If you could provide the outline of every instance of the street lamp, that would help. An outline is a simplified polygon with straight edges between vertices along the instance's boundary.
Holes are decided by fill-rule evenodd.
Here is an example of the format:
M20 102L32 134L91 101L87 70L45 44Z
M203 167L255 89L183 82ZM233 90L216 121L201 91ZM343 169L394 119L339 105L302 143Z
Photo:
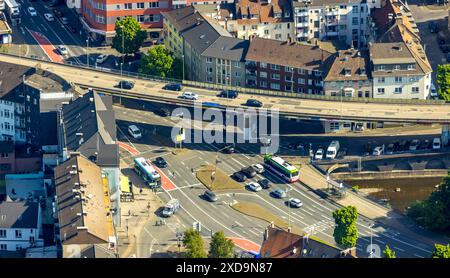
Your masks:
M373 258L373 255L374 251L373 253L372 237L372 227L374 226L373 222L370 226L369 224L370 234L370 251L369 255L370 254L369 258Z
M185 77L185 56L184 54L180 57L182 57L182 78L184 81Z
M122 65L124 62L124 52L125 54L124 45L124 34L123 30L124 26L122 25L119 27L121 28L122 40L122 52L123 50L122 57Z
M89 54L88 50L89 44L89 39L86 39L86 52L87 66L89 69Z

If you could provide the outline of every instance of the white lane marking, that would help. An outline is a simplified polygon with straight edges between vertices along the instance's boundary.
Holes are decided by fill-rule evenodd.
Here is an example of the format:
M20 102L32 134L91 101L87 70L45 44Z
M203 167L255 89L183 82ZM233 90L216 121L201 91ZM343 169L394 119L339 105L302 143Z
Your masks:
M230 159L239 165L243 167L247 167L246 166L238 161L234 158L233 157Z
M372 240L377 241L384 245L387 244L383 241L378 239L374 239Z
M233 222L236 223L238 226L243 227L245 226L240 223L236 221Z
M260 234L252 230L249 230L247 231L255 235L256 236L260 236Z
M395 246L395 247L392 248L398 250L401 252L405 252L405 250Z
M230 216L221 210L220 209L220 213L225 216L225 217L229 219L230 218L232 218Z
M416 254L412 254L415 256L420 258L424 258L424 257Z

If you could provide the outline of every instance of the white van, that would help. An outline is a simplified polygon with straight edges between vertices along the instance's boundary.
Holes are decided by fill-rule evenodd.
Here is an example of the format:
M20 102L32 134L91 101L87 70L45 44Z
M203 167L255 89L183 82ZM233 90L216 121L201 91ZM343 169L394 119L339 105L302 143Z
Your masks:
M326 158L329 159L335 159L338 153L340 148L340 144L339 141L335 140L331 142L327 150L326 154Z
M142 134L138 127L135 125L131 125L128 127L128 131L131 136L135 139L140 139L142 138Z
M433 139L432 148L434 150L436 150L441 148L441 142L440 138L435 138Z
M178 200L176 199L171 199L164 207L162 212L163 216L168 217L172 216L174 214L179 210L180 206L180 204Z

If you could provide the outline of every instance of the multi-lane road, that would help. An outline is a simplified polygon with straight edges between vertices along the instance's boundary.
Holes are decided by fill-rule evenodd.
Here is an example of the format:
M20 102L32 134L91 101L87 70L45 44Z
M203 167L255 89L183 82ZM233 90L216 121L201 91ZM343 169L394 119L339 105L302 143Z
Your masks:
M269 224L263 221L243 215L231 208L229 204L235 201L242 201L256 203L278 216L286 221L290 218L292 225L303 229L315 227L314 232L316 236L333 244L333 236L334 224L331 213L338 208L335 204L328 202L298 183L287 184L269 172L259 175L252 180L263 178L270 179L273 188L291 189L289 193L291 197L300 199L305 205L300 209L288 209L284 202L270 197L268 191L264 190L257 193L243 190L219 194L220 202L210 203L200 198L205 189L196 178L192 170L207 164L214 164L218 147L210 144L188 144L184 146L185 152L175 155L167 149L172 146L169 138L170 128L174 123L171 119L159 117L150 112L137 111L124 108L116 108L116 116L119 128L123 133L119 132L121 140L131 145L141 152L141 156L152 158L163 156L167 161L170 167L163 169L166 176L175 184L177 188L157 194L164 201L174 198L179 199L183 208L177 215L167 220L166 237L162 236L161 227L155 228L154 223L148 223L141 234L138 256L150 256L150 247L155 241L174 240L177 229L181 231L192 226L193 221L200 221L205 235L212 231L222 230L230 237L246 239L261 245L263 230ZM359 257L368 257L371 232L375 251L379 248L383 250L386 244L395 250L399 257L429 257L432 247L418 239L410 238L391 228L379 223L360 216L357 225L359 236L357 244L357 253ZM219 154L219 168L227 174L231 174L246 166L262 162L262 158L257 154L259 146L247 145L238 146L236 154ZM130 140L126 135L126 128L131 122L136 123L145 130L146 136L140 141ZM121 159L127 164L131 165L133 156L126 153Z

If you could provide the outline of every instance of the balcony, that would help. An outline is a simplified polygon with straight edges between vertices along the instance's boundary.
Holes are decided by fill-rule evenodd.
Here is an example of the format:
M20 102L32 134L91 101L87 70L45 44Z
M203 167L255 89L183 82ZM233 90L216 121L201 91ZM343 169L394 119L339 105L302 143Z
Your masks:
M326 24L329 26L333 26L338 25L338 20L336 19L330 19L326 21Z
M308 37L308 33L306 32L298 32L296 36L298 38L304 38Z
M300 17L304 16L308 16L308 11L300 11L298 12L297 13L296 11L295 16Z
M298 27L308 27L308 22L297 22L296 25Z
M338 10L330 10L325 12L325 16L337 16L338 14Z

